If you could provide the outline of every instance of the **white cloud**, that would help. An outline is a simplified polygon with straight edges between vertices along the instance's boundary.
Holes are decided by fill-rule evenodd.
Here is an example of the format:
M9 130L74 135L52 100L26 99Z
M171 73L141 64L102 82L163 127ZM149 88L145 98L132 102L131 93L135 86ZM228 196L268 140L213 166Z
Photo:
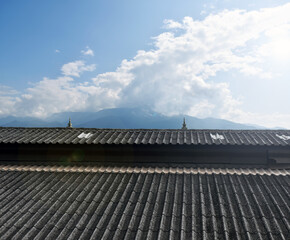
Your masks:
M14 95L18 93L17 91L12 88L11 87L0 84L0 95Z
M85 55L94 56L94 53L92 49L87 46L86 49L81 51L82 54Z
M286 23L279 26L275 28L269 30L265 32L265 34L271 41L262 44L257 50L257 54L264 58L271 58L275 61L280 61L289 62L290 58L290 23Z
M63 65L61 69L63 75L68 76L80 77L80 74L85 71L94 71L96 67L96 65L94 64L89 65L85 65L85 62L81 60L79 60L77 61L71 62Z
M174 21L170 19L166 19L162 22L166 25L164 27L167 29L174 29L183 28L183 25L181 23Z
M18 93L17 91L7 86L0 84L0 116L2 115L6 115L11 114L14 108L15 102L18 100L16 96Z
M11 101L11 98L6 98L5 102L10 104L10 114L24 116L33 116L42 118L54 113L62 111L84 111L89 109L92 110L98 110L103 107L108 108L114 107L111 103L116 101L118 97L111 93L111 89L102 88L94 86L87 86L84 84L75 83L73 77L64 76L54 79L45 78L30 88L27 89L25 94L23 94L17 98L18 100ZM0 105L0 109L2 109L1 103Z
M290 3L282 6L254 11L235 10L231 11L226 10L216 14L212 14L199 21L186 16L181 22L170 20L165 20L167 30L154 38L153 49L146 51L140 50L132 60L123 60L116 71L99 74L90 81L82 83L75 83L72 77L79 77L82 72L95 70L95 65L85 65L84 61L77 61L64 64L61 70L64 76L56 79L49 79L45 78L33 87L26 90L24 94L14 101L14 112L37 116L44 116L55 112L68 111L92 111L110 107L138 107L149 106L154 110L166 115L183 114L188 114L200 117L214 117L269 126L279 125L290 127L290 114L264 115L240 111L241 101L232 95L228 83L224 82L215 82L215 76L222 72L234 70L246 76L255 76L259 78L270 78L274 76L264 66L263 46L270 43L274 35L273 32L280 30L289 33L290 15ZM83 55L87 51L82 50Z
M60 53L60 50L56 49L55 52L56 53Z
M15 113L14 110L14 106L17 99L9 96L7 96L0 94L0 116L11 115Z
M153 39L155 48L149 51L139 51L131 61L124 60L115 72L99 75L93 80L99 84L106 82L106 86L118 84L120 99L119 105L136 107L146 105L150 106L155 110L167 115L180 114L189 114L201 117L210 116L231 118L239 107L240 101L232 96L227 83L215 83L212 79L220 72L236 70L247 76L256 76L260 78L271 78L272 74L263 68L263 57L256 53L256 45L265 34L290 22L290 18L287 13L290 9L290 3L286 5L274 8L247 12L242 10L224 11L214 15L210 15L201 21L194 20L190 17L185 17L181 23L170 20L165 20L166 28L173 31L166 31ZM173 30L179 29L178 34Z

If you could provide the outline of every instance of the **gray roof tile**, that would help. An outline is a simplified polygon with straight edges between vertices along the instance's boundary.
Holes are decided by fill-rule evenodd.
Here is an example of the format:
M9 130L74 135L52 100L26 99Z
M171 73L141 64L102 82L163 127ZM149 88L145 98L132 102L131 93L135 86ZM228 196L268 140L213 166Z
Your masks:
M34 239L52 238L57 239L94 239L98 238L111 239L132 239L136 238L145 239L174 239L197 238L234 239L259 238L289 239L290 223L290 200L289 196L290 174L289 170L251 169L177 168L163 168L163 172L157 167L148 168L120 167L91 167L75 169L71 167L66 168L33 166L0 166L0 202L0 234L3 238Z
M47 144L166 144L181 145L185 144L200 145L235 145L268 146L290 146L290 130L183 130L169 129L165 130L155 129L102 129L70 128L8 128L0 127L0 143Z

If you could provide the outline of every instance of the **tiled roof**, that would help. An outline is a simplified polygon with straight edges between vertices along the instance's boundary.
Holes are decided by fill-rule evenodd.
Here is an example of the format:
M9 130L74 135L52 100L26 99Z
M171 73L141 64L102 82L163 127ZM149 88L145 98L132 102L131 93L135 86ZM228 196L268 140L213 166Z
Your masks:
M74 167L8 166L0 166L0 236L4 239L105 239L278 239L290 239L290 200L289 196L290 186L290 172L286 170L252 169L224 169L202 168L198 169L176 168L166 168L92 167L82 168Z
M212 145L232 145L271 146L290 146L290 130L178 130L170 129L166 130L150 129L120 129L66 128L0 128L0 143L9 143L56 144L175 144Z

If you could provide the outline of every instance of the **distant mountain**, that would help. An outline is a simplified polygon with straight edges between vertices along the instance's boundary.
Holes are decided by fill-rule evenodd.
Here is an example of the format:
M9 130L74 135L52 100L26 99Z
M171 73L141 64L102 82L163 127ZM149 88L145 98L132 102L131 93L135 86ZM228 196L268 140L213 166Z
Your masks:
M62 127L63 125L62 123L54 121L46 121L38 118L28 117L21 117L7 116L9 117L0 118L0 126L5 127L52 127L50 126L57 127Z
M187 127L191 129L257 129L262 127L237 123L221 119L209 118L202 119L194 117L181 115L168 117L148 109L130 108L115 108L113 109L106 109L96 112L65 112L54 114L45 120L29 117L15 117L11 116L3 118L0 118L0 126L21 127L66 127L69 117L70 117L72 121L73 127L96 128L131 128L172 129L180 129L182 125L183 117L186 118Z
M169 129L177 129L181 128L183 117L187 118L186 119L187 127L193 129L256 129L256 127L240 124L225 120L211 118L201 119L194 117L188 116L175 116L169 117L155 112L147 109L125 108L119 108L115 109L107 109L99 111L91 120L75 125L78 127L86 127L115 128L146 128Z

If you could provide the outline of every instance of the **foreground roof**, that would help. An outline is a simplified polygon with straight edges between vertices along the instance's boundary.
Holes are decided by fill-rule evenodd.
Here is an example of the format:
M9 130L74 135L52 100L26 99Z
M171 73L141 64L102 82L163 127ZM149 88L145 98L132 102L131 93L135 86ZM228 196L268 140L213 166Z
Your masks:
M26 128L0 127L0 143L49 144L146 144L174 144L211 145L241 145L264 146L290 146L290 130L185 130L169 129L165 130L157 129L106 129L84 128Z
M180 168L132 167L99 167L19 166L0 166L0 234L5 240L13 237L17 239L66 239L132 239L232 239L289 239L290 223L290 200L289 196L290 170L252 169Z

